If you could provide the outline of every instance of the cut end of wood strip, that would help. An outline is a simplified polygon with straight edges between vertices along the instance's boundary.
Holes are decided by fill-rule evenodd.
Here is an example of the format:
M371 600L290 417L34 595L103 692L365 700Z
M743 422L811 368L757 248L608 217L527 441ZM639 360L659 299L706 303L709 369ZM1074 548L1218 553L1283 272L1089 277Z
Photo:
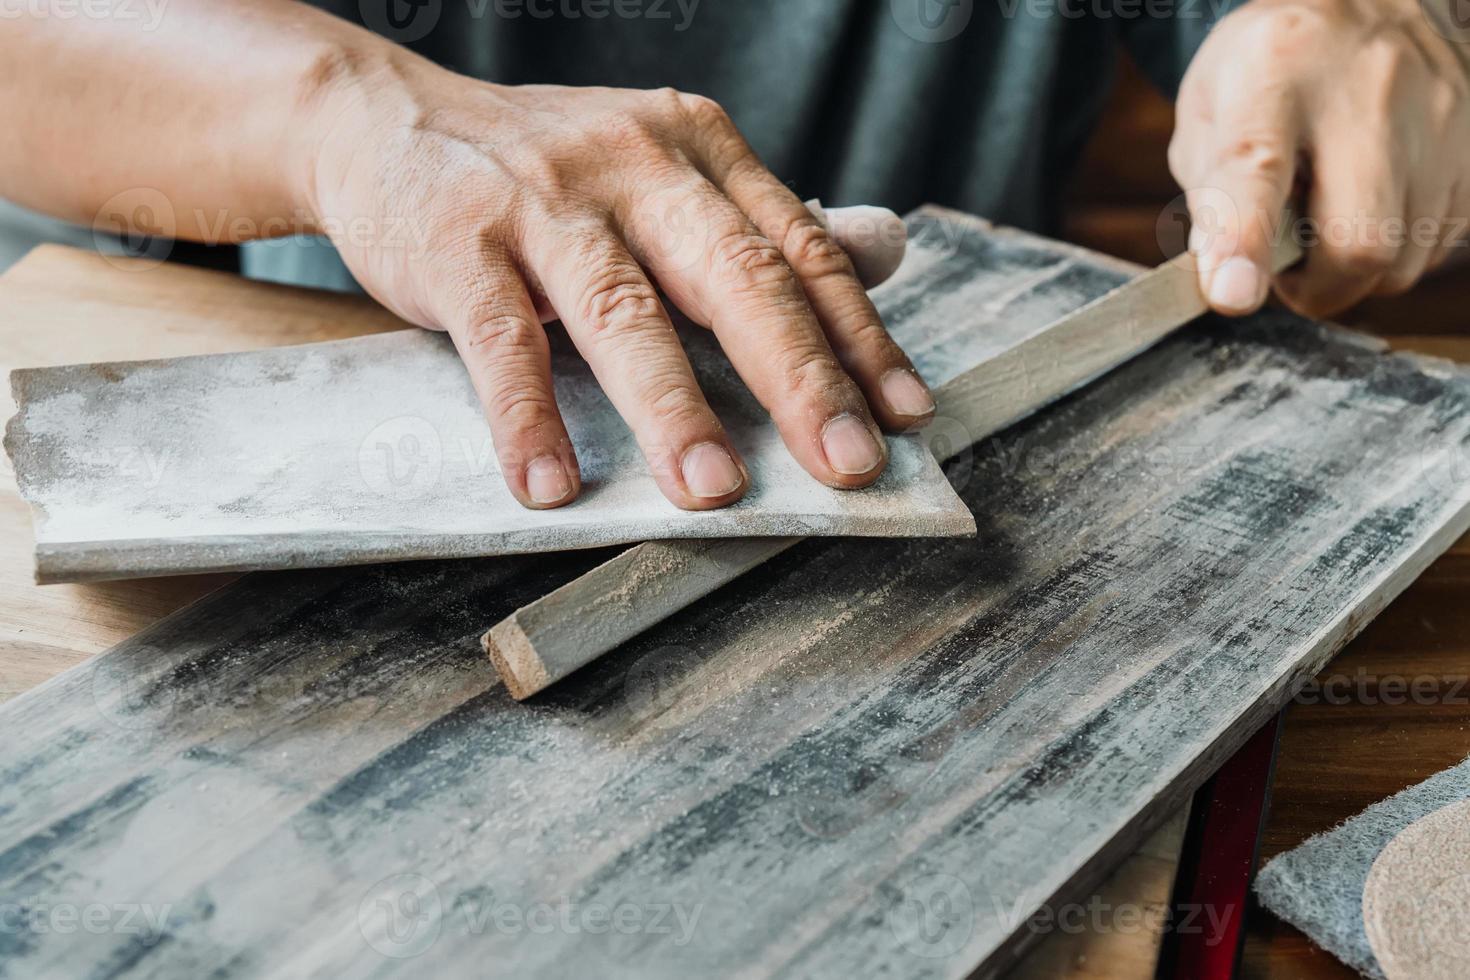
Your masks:
M481 643L506 688L515 700L521 701L546 688L552 680L514 613L484 634Z

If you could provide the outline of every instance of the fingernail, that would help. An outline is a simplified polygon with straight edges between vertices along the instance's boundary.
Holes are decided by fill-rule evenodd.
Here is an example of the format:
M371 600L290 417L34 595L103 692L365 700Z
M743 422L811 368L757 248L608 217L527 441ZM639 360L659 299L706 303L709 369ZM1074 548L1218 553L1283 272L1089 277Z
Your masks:
M527 491L533 502L544 504L557 502L568 496L572 489L571 481L561 461L553 455L543 455L535 459L527 466L526 473Z
M853 415L843 414L830 419L822 431L822 445L829 465L837 474L856 475L870 472L882 462L882 452L868 427Z
M885 399L890 409L895 413L908 416L919 417L927 415L934 411L935 403L926 385L911 371L903 369L892 369L885 373L881 380L881 388Z
M1238 255L1227 260L1215 271L1209 287L1209 299L1212 306L1233 311L1243 311L1251 309L1264 300L1265 280L1255 264Z
M681 459L681 470L685 483L691 494L697 497L710 498L725 496L739 488L744 478L740 469L728 451L723 447L713 443L703 443L690 448Z

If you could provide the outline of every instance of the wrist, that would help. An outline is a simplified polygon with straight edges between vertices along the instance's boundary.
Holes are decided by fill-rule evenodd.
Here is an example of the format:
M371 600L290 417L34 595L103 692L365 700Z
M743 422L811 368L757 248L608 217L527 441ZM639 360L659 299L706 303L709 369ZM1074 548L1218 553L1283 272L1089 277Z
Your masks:
M440 71L435 65L400 47L363 31L362 35L328 40L314 51L298 83L295 98L297 123L292 127L299 136L291 153L288 169L292 206L321 232L324 220L330 216L324 200L347 179L347 170L364 147L372 146L394 127L411 125L418 112L412 77L424 71Z

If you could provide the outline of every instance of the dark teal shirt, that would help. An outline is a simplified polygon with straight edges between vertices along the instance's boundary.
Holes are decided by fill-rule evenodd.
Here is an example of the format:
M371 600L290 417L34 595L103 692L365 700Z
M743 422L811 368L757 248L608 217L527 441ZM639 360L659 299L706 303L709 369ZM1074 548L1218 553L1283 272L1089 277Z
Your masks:
M804 198L819 197L829 205L877 203L902 212L925 201L943 204L1043 232L1055 225L1057 193L1101 111L1120 38L1154 80L1170 94L1224 0L327 0L317 5L401 42L453 70L496 82L677 88L710 96L722 103L771 170ZM243 251L246 273L286 281L350 289L352 281L330 248L315 241L252 244Z

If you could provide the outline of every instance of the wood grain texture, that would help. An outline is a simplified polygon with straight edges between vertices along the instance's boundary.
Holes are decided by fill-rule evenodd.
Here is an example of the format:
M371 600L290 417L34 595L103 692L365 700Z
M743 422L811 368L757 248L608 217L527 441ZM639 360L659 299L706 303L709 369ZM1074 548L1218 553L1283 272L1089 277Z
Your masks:
M15 972L372 973L452 971L659 976L699 973L954 976L1011 964L1033 912L1084 895L1285 697L1298 673L1316 669L1464 528L1467 506L1450 475L1470 440L1470 381L1441 366L1388 355L1339 331L1269 315L1241 324L1202 322L949 466L983 526L975 541L807 541L526 705L498 686L474 643L487 614L512 609L607 556L437 564L250 577L0 710L0 901L139 903L170 914L158 936L21 934L4 937Z
M947 364L936 392L937 418L926 434L937 459L946 460L1133 357L1209 309L1199 291L1194 257L1184 254L1141 274L1031 333L1017 333L1003 350L986 349L986 357L959 373ZM719 543L707 541L643 542L508 617L489 629L482 642L512 694L519 699L531 696L795 544L800 537ZM920 273L902 278L893 289L875 291L875 300L891 332L907 348L910 334L924 332L912 318L933 315L923 306L903 299L922 293L959 293L981 310L993 300L991 279L978 273L957 282L957 273L979 256L968 250L948 250L936 261L919 258ZM1296 241L1284 238L1273 255L1274 269L1287 268L1301 257ZM932 208L922 211L918 222L937 219L957 228L974 219ZM915 243L916 252L937 247L922 235Z

